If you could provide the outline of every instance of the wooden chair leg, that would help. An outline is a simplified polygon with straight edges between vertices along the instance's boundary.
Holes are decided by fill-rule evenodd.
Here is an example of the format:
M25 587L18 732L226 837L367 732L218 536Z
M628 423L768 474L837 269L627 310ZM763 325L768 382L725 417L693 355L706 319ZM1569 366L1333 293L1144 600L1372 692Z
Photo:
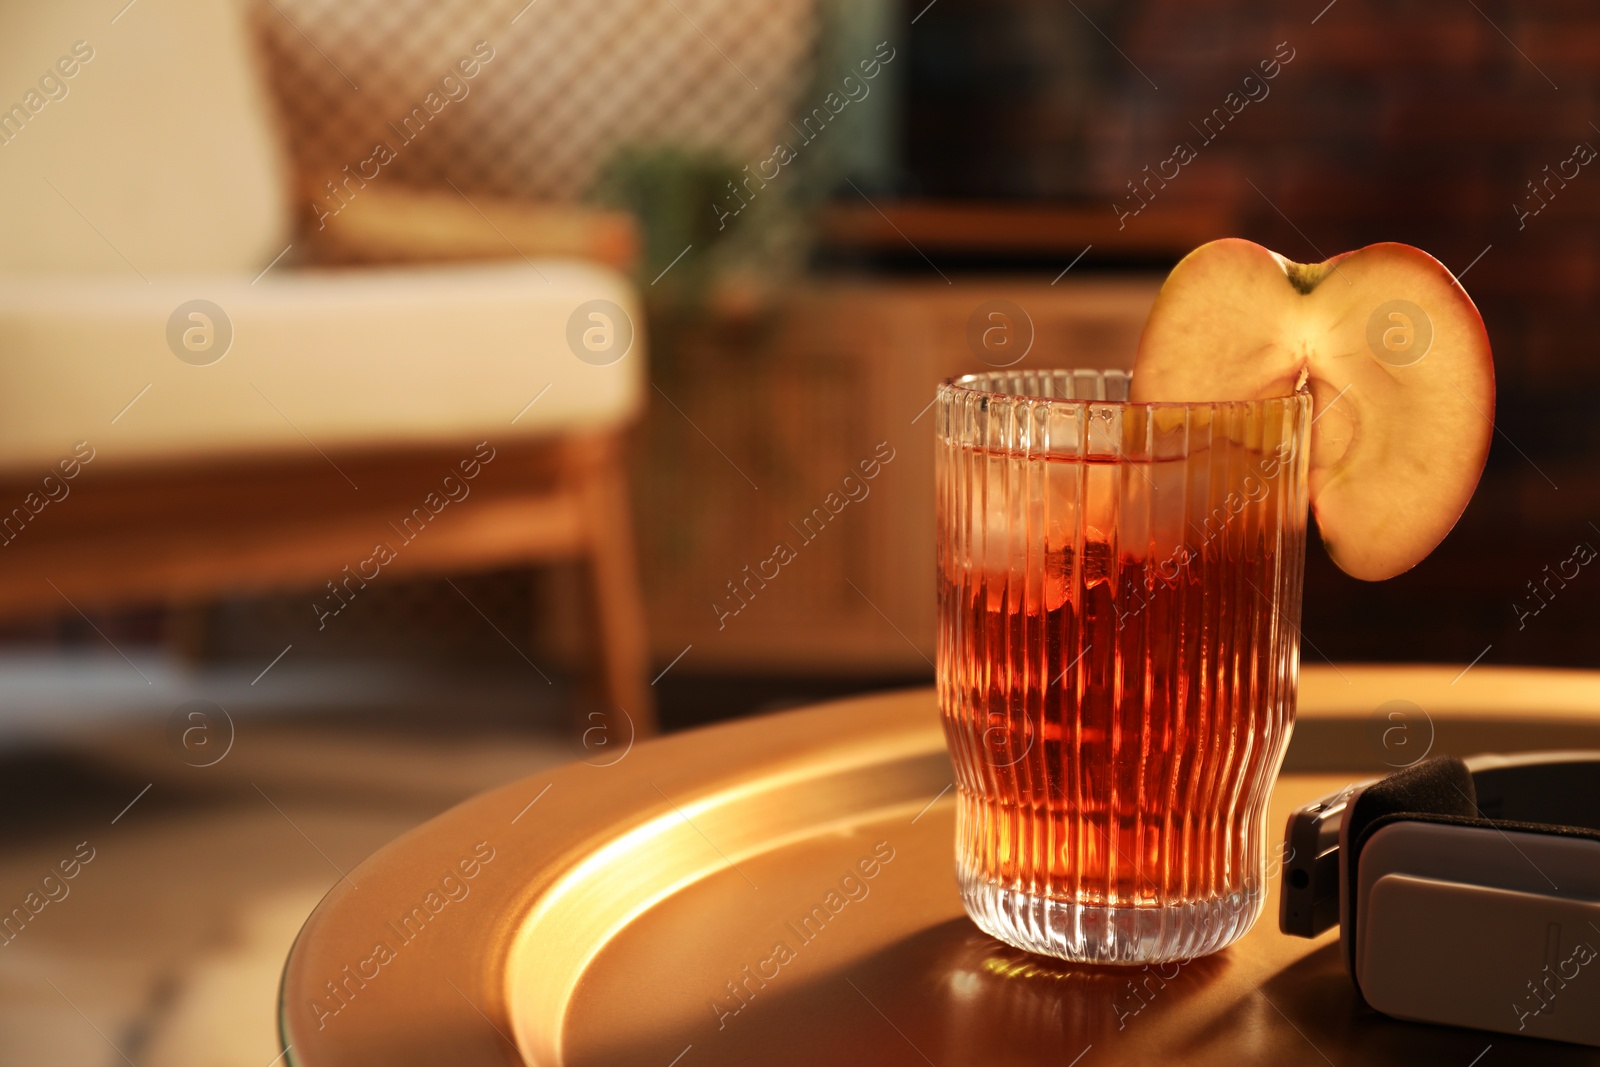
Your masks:
M626 477L620 442L612 440L599 445L587 458L578 488L590 543L588 572L592 580L603 694L632 719L636 737L649 737L659 732L653 693L648 679L649 655L643 599L637 568Z

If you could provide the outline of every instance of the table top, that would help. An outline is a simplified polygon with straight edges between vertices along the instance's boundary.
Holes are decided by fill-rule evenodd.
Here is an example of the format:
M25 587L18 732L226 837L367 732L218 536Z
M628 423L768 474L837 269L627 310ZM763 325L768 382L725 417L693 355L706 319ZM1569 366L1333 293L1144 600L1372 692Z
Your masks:
M693 1067L720 1063L1113 1064L1171 1060L1188 1064L1473 1062L1492 1044L1495 1063L1594 1064L1596 1051L1529 1039L1391 1020L1362 1005L1341 964L1335 932L1309 942L1278 933L1276 879L1260 922L1235 945L1209 958L1145 969L1081 967L1016 951L980 933L962 913L953 870L953 789L931 689L845 701L639 743L621 737L581 761L478 796L405 835L363 863L333 889L302 930L285 972L280 1020L289 1063L312 1067L352 1064L590 1064ZM1365 705L1375 696L1425 693L1430 743L1464 726L1501 727L1502 750L1522 748L1504 729L1537 727L1592 739L1600 716L1600 676L1477 668L1473 685L1442 697L1451 671L1426 667L1409 673L1348 667L1308 671L1301 698L1301 723L1346 723L1350 737L1366 736ZM1368 765L1334 773L1284 773L1273 794L1269 825L1281 828L1290 809L1373 771Z

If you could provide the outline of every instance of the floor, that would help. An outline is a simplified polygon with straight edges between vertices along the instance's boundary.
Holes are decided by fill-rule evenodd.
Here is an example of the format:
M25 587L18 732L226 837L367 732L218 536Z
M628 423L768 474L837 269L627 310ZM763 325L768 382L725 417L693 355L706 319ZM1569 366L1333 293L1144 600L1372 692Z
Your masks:
M476 792L580 755L559 693L531 691L524 677L419 676L395 667L282 669L269 696L251 687L249 673L192 674L159 659L54 661L0 656L0 707L7 709L6 734L0 741L0 1064L268 1067L279 1053L274 1011L282 963L303 920L340 875L404 830Z
M0 1064L48 1064L54 1067L271 1067L279 1053L274 1011L282 965L300 925L326 891L363 858L407 829L472 794L584 755L570 691L519 660L448 668L425 656L407 664L289 658L195 669L119 641L127 653L0 648ZM918 678L706 678L676 671L657 687L663 723L671 729L873 689L916 683Z

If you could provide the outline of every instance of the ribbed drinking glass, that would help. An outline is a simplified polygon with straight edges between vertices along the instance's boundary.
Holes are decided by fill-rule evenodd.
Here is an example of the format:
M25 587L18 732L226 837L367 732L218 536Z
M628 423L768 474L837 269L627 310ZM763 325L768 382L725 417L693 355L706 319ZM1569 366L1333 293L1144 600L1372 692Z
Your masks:
M1073 961L1134 964L1189 958L1215 951L1243 935L1259 914L1265 892L1266 804L1291 732L1298 677L1298 641L1306 527L1309 395L1224 403L1130 404L1124 371L1057 371L971 375L943 383L937 397L939 622L938 695L958 788L956 862L966 910L982 929L1017 947Z

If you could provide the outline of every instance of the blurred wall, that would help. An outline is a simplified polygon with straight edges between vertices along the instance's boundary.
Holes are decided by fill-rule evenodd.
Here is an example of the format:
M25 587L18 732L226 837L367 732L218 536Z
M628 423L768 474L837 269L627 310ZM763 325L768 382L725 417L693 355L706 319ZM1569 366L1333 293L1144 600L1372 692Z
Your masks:
M1072 27L1044 0L940 0L912 31L936 40L966 42L952 63L982 56L992 69L1023 72L992 102L1007 145L1018 144L1013 117L1024 109L1040 144L1080 142L1088 170L1055 189L1136 229L1156 212L1139 215L1145 195L1152 209L1226 209L1235 231L1296 259L1312 261L1374 241L1397 240L1423 246L1459 274L1482 311L1495 349L1499 387L1497 433L1482 484L1454 534L1414 572L1378 586L1357 583L1337 573L1317 548L1310 555L1305 604L1306 658L1470 660L1491 645L1483 660L1594 665L1600 648L1599 569L1577 563L1579 545L1600 545L1600 365L1594 341L1600 328L1600 167L1586 162L1600 145L1600 8L1591 3L1428 2L1215 0L1200 5L1171 0L1065 10L1080 32L1069 50L1098 48L1099 91L1087 105L973 32L1044 19L1059 37ZM944 174L922 147L907 162L975 195L972 173L953 155ZM1183 141L1195 156L1171 181L1143 184ZM984 121L968 106L959 117L971 137ZM989 195L1016 195L997 174ZM907 191L931 184L927 175L912 173ZM905 0L907 17L925 5Z

